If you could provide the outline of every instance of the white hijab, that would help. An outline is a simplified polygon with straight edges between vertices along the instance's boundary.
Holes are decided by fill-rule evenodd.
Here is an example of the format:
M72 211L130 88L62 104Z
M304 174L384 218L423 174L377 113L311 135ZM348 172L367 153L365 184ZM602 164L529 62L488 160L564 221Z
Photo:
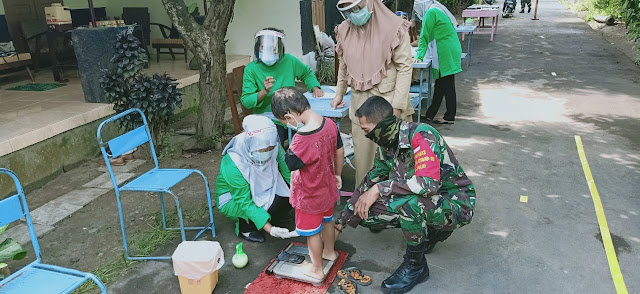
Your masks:
M277 159L279 145L278 140L277 130L272 120L266 117L257 115L247 115L243 121L243 126L244 132L239 134L232 139L223 151L222 155L229 154L232 160L250 186L251 195L253 200L256 205L267 210L271 206L276 195L283 197L290 197L290 192L288 186L279 171ZM272 152L271 158L264 164L260 165L255 163L252 158L251 153L258 150L272 146L275 147Z
M435 0L416 0L413 7L414 12L417 17L422 20L427 10L432 7L437 8L443 11L450 19L455 28L456 24L457 26L457 21L455 17L444 5L439 2Z

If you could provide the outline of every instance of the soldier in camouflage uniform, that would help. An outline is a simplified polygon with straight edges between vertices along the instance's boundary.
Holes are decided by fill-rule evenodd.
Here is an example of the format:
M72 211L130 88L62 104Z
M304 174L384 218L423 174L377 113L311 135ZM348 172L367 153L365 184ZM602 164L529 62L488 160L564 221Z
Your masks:
M475 189L444 140L436 130L427 124L405 122L394 116L392 106L381 97L372 96L356 112L366 136L380 146L376 153L374 165L355 192L336 222L336 230L342 232L345 225L369 227L373 232L388 228L401 228L408 245L404 260L396 272L382 283L382 290L386 293L405 293L415 285L428 277L429 271L424 254L428 253L436 243L449 237L454 229L470 223L475 203Z
M531 8L532 4L531 5L531 0L521 0L521 9L520 13L524 13L525 7L526 4L528 6L528 10L527 13L529 13L531 12Z

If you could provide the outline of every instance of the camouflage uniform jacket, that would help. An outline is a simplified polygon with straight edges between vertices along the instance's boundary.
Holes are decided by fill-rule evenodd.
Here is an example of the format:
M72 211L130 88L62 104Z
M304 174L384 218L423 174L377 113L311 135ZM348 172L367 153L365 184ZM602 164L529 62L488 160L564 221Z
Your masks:
M374 165L354 194L353 200L377 183L381 197L385 204L392 207L395 201L408 195L419 195L418 203L427 216L427 222L442 229L451 229L470 223L475 203L475 191L472 183L466 175L453 154L437 130L426 124L406 122L402 122L400 126L398 148L394 149L379 147L376 153Z

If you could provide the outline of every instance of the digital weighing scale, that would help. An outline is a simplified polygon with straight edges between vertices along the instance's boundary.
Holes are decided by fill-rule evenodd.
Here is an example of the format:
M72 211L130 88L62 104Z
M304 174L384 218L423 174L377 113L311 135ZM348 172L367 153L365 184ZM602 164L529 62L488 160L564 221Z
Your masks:
M307 276L302 273L302 268L307 264L311 264L311 259L309 255L308 248L305 244L301 245L289 244L283 251L290 254L300 255L304 257L304 262L298 264L280 260L277 257L272 264L265 270L267 274L274 274L276 278L280 279L285 278L303 282L312 284L314 286L319 286L323 284L324 280L320 280ZM335 262L336 261L323 260L323 271L326 277L330 271Z

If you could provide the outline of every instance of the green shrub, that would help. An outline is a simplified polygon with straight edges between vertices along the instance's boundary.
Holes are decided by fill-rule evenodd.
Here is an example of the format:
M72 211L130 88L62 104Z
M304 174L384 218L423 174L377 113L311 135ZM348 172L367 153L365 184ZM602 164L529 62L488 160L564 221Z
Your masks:
M139 108L147 118L150 130L155 144L161 144L161 139L167 128L176 107L180 106L182 102L182 94L177 88L177 81L166 74L143 75L142 70L147 61L147 57L138 40L128 32L125 31L117 36L116 46L117 52L111 60L118 66L114 72L106 72L99 81L109 102L114 104L113 108L117 114L132 108ZM137 115L130 115L119 120L121 127L126 130L130 130L142 123Z

